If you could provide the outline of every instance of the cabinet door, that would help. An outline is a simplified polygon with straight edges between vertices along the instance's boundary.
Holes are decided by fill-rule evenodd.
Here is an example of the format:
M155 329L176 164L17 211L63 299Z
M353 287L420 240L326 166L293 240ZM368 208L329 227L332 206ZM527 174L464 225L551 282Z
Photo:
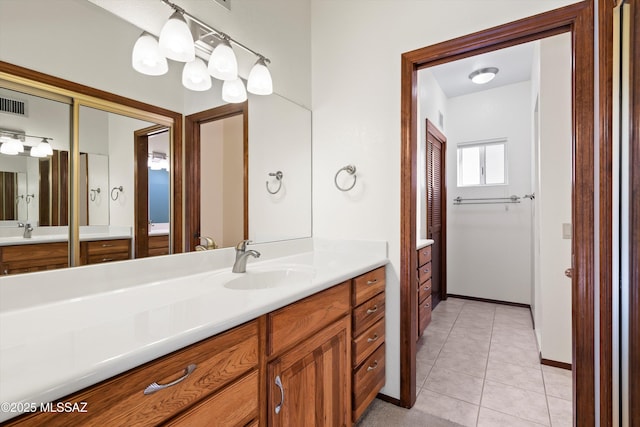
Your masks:
M346 426L351 412L350 391L349 346L347 345L350 340L349 317L345 317L329 326L268 364L269 398L269 426Z

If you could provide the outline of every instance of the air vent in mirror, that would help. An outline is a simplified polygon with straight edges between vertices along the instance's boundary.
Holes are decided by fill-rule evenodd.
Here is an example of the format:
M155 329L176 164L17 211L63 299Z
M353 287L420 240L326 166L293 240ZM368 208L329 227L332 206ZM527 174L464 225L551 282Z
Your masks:
M18 100L4 97L0 97L0 112L14 114L22 116L27 116L27 105L25 101Z

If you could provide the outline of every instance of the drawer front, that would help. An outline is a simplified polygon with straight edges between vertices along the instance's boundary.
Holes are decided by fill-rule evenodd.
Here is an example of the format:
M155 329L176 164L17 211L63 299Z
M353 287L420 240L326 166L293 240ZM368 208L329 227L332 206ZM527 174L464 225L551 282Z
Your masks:
M39 425L54 426L85 425L116 425L129 426L156 425L176 415L205 397L221 389L235 379L254 369L258 363L258 322L254 321L146 364L75 394L61 399L61 402L87 402L88 413L41 413L18 419L15 425ZM186 367L193 364L197 366L186 378L172 386L145 395L143 392L153 383L164 385L176 381L186 375Z
M377 321L384 317L385 309L385 293L384 292L375 296L353 310L353 336L358 336Z
M427 280L431 278L432 270L432 266L431 262L428 262L428 263L418 268L418 277L419 283L423 283Z
M352 342L352 352L353 366L356 367L366 359L379 345L385 341L385 319L382 318L372 326L360 335L354 338Z
M112 240L88 241L87 244L87 252L90 258L96 255L102 255L118 253L129 253L130 243L130 239L114 239Z
M110 253L106 254L92 255L88 257L88 264L95 264L108 262L126 260L130 259L129 253L121 252L119 253Z
M350 280L278 310L267 315L268 335L268 355L276 354L299 342L348 313L349 309Z
M430 278L423 283L418 284L418 300L419 302L423 302L427 297L431 295L432 285L432 279Z
M362 365L354 372L353 381L353 408L353 421L357 420L373 400L385 383L385 346L383 343L370 357L366 359Z
M419 304L419 333L422 333L429 323L430 323L432 310L431 305L431 295L427 299Z
M165 425L170 426L199 427L208 427L212 425L227 426L244 426L258 417L258 372L254 371L234 382L212 396L197 404Z
M68 257L68 246L67 242L56 242L54 243L26 244L22 245L5 246L0 249L1 261L6 262L21 262L28 261L33 265L46 265L50 263L59 263L59 260L63 260L66 264Z
M418 250L418 266L421 266L431 261L432 257L432 246L427 246L423 248Z
M377 269L357 277L353 281L353 296L352 303L354 307L358 306L375 295L385 290L385 267L381 267Z

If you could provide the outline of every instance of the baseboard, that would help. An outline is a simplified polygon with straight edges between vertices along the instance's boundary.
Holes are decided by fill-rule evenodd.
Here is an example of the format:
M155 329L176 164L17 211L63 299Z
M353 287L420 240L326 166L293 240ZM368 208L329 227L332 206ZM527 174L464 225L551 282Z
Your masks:
M542 358L542 356L540 353L540 364L545 365L563 369L572 371L572 364L568 363L551 360Z
M497 300L468 296L448 293L446 297L450 297L475 301L491 303L505 305L518 307L527 308L531 311L531 306L528 304L512 302Z
M380 393L378 393L376 397L381 400L388 402L397 406L402 406L399 399L393 398L384 394Z

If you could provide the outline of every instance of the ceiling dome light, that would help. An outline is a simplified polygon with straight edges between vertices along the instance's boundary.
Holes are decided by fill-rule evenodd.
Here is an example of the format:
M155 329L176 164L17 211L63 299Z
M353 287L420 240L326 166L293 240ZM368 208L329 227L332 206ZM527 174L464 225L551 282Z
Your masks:
M181 62L192 62L195 58L195 49L193 37L186 21L181 13L176 10L171 16L161 30L159 41L160 52L167 58Z
M471 73L469 77L473 83L478 84L485 84L492 80L495 77L499 70L495 67L489 67L480 69L479 69Z
M184 66L182 74L182 83L185 88L195 91L206 91L212 87L211 77L210 76L206 65L202 59L196 58L194 61L186 63Z
M41 142L36 146L37 148L37 152L43 153L46 157L53 154L53 150L49 142L48 143L48 138L43 138Z
M238 78L238 65L237 60L229 41L225 38L223 38L213 51L208 63L208 72L214 77L218 79L227 81L230 80L234 80Z
M243 102L247 100L247 93L244 86L243 82L239 77L234 80L230 80L224 81L222 89L222 99L227 102L232 103L239 103Z
M252 68L250 72L247 84L247 89L250 93L258 95L269 95L273 93L273 87L271 75L266 65L265 57L260 57Z
M156 76L165 74L168 70L168 65L167 60L160 50L159 44L155 37L144 31L137 40L133 48L132 55L132 65L135 70L146 75Z

